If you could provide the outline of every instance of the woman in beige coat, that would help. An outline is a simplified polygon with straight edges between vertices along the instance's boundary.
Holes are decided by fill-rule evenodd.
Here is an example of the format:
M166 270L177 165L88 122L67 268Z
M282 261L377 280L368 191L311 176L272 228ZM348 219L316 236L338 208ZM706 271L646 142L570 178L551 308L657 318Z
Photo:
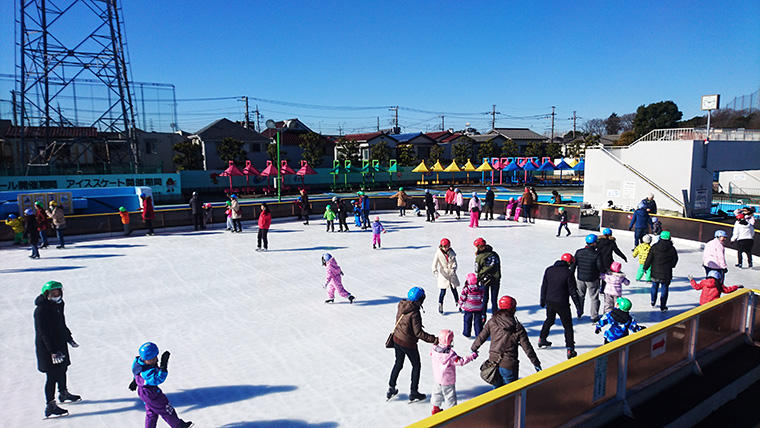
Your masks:
M233 227L233 232L242 232L242 217L243 217L241 208L236 195L230 195L231 201L231 207L230 205L231 212L231 216Z
M456 272L457 267L456 254L450 246L450 242L447 238L443 238L440 242L439 249L437 250L433 259L432 268L433 273L437 278L437 284L440 290L439 297L439 313L443 313L443 303L447 288L451 289L455 304L458 305L459 296L457 290L459 282Z
M50 201L49 205L49 209L46 214L52 219L53 226L56 231L58 242L56 248L61 249L65 248L65 244L63 232L66 226L66 221L63 209L56 201Z
M405 216L405 212L408 202L411 198L406 194L403 187L399 187L398 191L393 195L389 196L389 199L397 199L397 207L399 210L399 216Z

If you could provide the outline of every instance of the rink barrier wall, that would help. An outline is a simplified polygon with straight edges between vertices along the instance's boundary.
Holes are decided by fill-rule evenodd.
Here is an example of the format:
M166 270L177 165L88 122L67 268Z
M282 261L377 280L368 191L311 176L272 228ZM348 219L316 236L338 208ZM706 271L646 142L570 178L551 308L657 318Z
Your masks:
M118 236L124 233L119 214L115 213L74 215L66 216L65 236L91 234L102 234ZM181 208L155 209L154 229L193 225L193 218L189 207ZM578 223L580 211L578 206L538 203L533 206L534 219L558 220L558 207L565 207L570 223ZM282 218L293 217L297 215L295 203L291 200L281 202L267 202L273 218ZM390 199L386 196L370 196L371 211L397 211L396 199ZM261 202L241 202L244 224L256 221L260 212ZM312 210L309 220L321 222L325 206L332 202L330 198L310 199ZM213 223L225 224L226 220L223 204L216 203L212 212ZM130 212L130 227L133 231L146 229L141 217L141 212ZM13 241L13 232L3 224L0 228L0 241ZM495 200L494 215L504 215L506 201ZM424 216L424 197L412 196L412 202L421 208ZM444 211L443 197L439 199L440 212ZM47 234L51 237L55 237L55 230L48 229ZM350 214L347 222L353 222L353 214ZM408 209L406 215L413 215L412 211ZM465 207L469 203L469 199L465 199ZM467 212L463 214L464 218L468 216Z
M760 290L740 289L712 302L692 309L648 328L595 349L462 403L411 425L415 428L443 426L450 427L508 427L601 426L623 414L630 413L630 409L675 384L696 371L743 344L760 345Z
M663 215L657 214L656 216L661 222L664 230L670 231L672 237L680 238L705 243L714 238L715 231L720 230L727 231L729 238L725 249L733 249L735 257L736 243L730 242L730 238L733 232L733 223L724 223L706 220L696 219ZM602 227L608 227L612 229L616 229L627 230L631 220L627 217L634 214L630 211L610 210L606 209L602 211L602 217L601 221ZM755 238L752 249L752 255L760 256L760 239ZM733 266L734 262L727 262L732 259L730 254L726 253L727 264ZM760 234L760 230L755 229L756 234Z

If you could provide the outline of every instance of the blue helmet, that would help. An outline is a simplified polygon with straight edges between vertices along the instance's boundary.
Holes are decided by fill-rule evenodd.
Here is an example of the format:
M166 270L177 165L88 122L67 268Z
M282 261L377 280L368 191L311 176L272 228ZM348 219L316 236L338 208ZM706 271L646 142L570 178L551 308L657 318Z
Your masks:
M409 290L407 295L408 299L409 300L413 302L422 301L425 297L425 292L422 288L418 287L414 287Z
M237 195L235 194L233 194L229 196L231 197L229 198L233 199L237 199Z
M327 262L332 259L332 255L328 253L324 253L322 256L322 265L326 265Z
M9 220L12 220L17 218L18 217L14 214L9 214L8 217Z
M593 244L597 242L598 238L596 234L588 234L585 239L585 242L588 244Z
M152 360L158 356L159 350L156 344L152 342L145 342L139 349L139 354L140 358L144 361Z
M612 230L609 228L605 228L604 230L603 228L602 234L606 236L611 236L612 234Z
M716 230L714 234L715 239L716 238L720 238L722 237L727 238L728 236L725 230Z
M423 191L427 194L431 192L430 191L429 189L425 189L425 191Z
M33 209L29 208L24 211L24 214L28 216L32 216L35 215L35 211Z
M708 273L707 277L709 278L713 278L718 281L722 280L721 279L721 273L720 271L712 270Z
M487 189L485 190L490 191L491 190L490 186L485 188Z

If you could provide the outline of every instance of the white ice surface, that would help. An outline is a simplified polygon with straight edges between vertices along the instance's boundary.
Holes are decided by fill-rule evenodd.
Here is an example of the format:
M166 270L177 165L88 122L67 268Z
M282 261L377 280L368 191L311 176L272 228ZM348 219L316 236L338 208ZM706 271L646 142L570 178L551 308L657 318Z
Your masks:
M130 366L140 344L149 340L172 352L168 379L162 386L183 419L192 420L200 427L318 426L403 426L430 415L430 402L407 404L411 368L407 360L398 381L400 396L389 403L384 398L394 354L382 346L393 325L397 302L413 284L424 286L428 295L423 316L424 329L433 334L446 327L455 331L454 349L461 354L467 353L472 340L461 337L462 315L455 311L450 294L445 297L445 316L436 313L438 291L429 265L440 237L448 237L458 255L460 281L473 269L474 257L473 239L482 235L501 254L503 277L501 291L518 299L517 316L527 328L534 347L545 312L538 307L538 291L544 269L565 253L583 246L584 231L573 230L573 237L554 238L557 223L539 221L534 226L501 221L483 221L479 230L468 229L466 221L444 216L433 225L418 217L399 218L393 211L379 214L390 233L383 235L383 250L372 250L370 232L325 233L322 220L307 226L295 221L274 221L270 235L270 252L255 253L256 228L249 220L244 234L229 234L217 228L203 232L158 230L158 235L103 239L71 238L66 250L45 249L40 260L28 260L28 250L2 248L1 339L0 390L5 394L2 426L114 427L142 425L144 416L143 404L127 387L131 380ZM71 414L56 421L42 421L44 375L36 370L32 313L41 285L51 279L64 283L67 323L81 347L70 350L73 362L68 371L69 390L84 397L81 403L63 405ZM700 244L675 239L680 258L670 290L669 313L650 312L647 284L640 283L624 289L634 304L633 315L646 326L696 306L700 295L686 283L686 274L702 275ZM325 305L324 272L319 256L329 250L345 272L344 285L358 300L352 305L338 297L335 304ZM487 353L487 343L476 361L458 370L457 390L460 403L490 389L478 377L478 367ZM565 360L562 329L558 321L549 338L556 346L537 352L545 368ZM586 316L575 327L577 350L583 353L601 344ZM419 343L422 356L421 393L431 392L430 344ZM728 283L757 284L758 271L730 269ZM621 250L630 255L633 234L616 230ZM533 368L521 351L521 377L530 375ZM630 257L623 271L634 276L638 262ZM727 254L733 268L735 252Z

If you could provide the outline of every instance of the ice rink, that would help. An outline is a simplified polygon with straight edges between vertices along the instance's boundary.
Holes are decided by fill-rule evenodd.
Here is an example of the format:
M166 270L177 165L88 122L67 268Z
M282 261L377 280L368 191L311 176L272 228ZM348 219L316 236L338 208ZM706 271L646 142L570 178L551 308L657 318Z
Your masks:
M132 361L143 341L156 341L161 351L171 350L168 380L161 386L182 419L195 421L197 427L264 427L403 426L430 415L430 402L407 404L411 366L407 360L399 378L399 396L387 403L384 397L394 356L383 344L394 323L396 304L412 285L423 286L428 294L422 323L430 334L447 327L455 332L454 350L466 355L472 340L461 336L462 318L447 293L444 316L437 313L437 288L430 266L440 238L449 237L458 256L460 282L474 267L474 239L482 235L502 257L501 295L510 294L518 300L517 317L526 327L535 348L544 315L537 298L544 269L564 254L582 247L586 232L572 228L572 237L555 238L557 223L538 220L534 225L501 221L482 221L479 230L468 229L466 221L443 216L435 223L426 223L423 217L400 217L394 212L381 212L380 217L387 229L381 250L371 249L371 232L325 233L323 221L314 219L308 227L294 220L272 222L269 252L256 252L255 222L245 221L245 234L229 234L220 227L195 233L190 229L157 230L157 235L110 238L70 237L66 250L44 249L40 260L30 260L26 249L2 247L2 285L0 390L5 393L3 427L135 427L143 425L144 408L136 393L129 391ZM63 282L67 323L80 347L72 350L68 375L69 391L84 396L81 403L63 405L71 414L55 421L44 419L44 375L36 370L33 318L34 300L47 280ZM648 284L634 282L623 291L633 301L633 315L646 326L697 306L700 292L690 289L686 275L702 276L700 243L673 239L681 259L674 273L667 313L650 311ZM358 298L352 305L337 296L335 304L325 304L324 271L319 257L330 251L344 271L344 287ZM491 389L477 375L489 347L485 343L477 360L457 370L458 399L462 402ZM565 360L563 332L558 320L549 339L555 346L537 353L545 368ZM586 317L575 325L577 352L585 352L603 343ZM757 284L758 272L733 268L736 253L730 249L727 284ZM422 368L420 392L430 394L432 379L429 344L421 342ZM630 256L633 241L631 232L615 231L621 250ZM534 370L522 351L520 374L528 377ZM637 261L629 257L623 268L630 278L636 274Z

